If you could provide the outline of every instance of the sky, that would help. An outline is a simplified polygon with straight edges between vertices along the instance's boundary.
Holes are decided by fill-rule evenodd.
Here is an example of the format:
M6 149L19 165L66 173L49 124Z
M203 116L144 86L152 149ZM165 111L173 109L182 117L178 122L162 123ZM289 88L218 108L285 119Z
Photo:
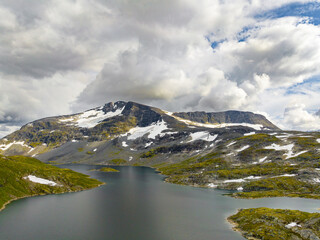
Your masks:
M171 111L206 111L243 110L262 114L283 129L310 131L320 129L320 1L262 0L108 0L0 0L0 138L29 122L43 117L75 113L105 104L111 101L134 101L154 106Z

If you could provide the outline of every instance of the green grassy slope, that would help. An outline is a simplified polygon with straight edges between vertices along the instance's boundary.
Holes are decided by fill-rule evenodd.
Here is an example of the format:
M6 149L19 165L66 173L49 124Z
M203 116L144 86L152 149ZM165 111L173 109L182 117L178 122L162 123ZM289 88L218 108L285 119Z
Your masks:
M16 156L6 157L0 155L0 209L2 209L6 204L13 200L29 196L49 194L56 194L60 193L78 191L93 188L103 184L103 183L88 176L68 169L63 169L43 163L36 159L22 156ZM54 186L46 185L32 182L23 178L29 175L32 175L52 181L59 185Z
M320 153L319 149L320 145L319 141L320 137L319 133L309 133L309 137L297 136L289 137L284 140L268 134L256 134L249 136L244 136L219 145L211 153L194 156L178 163L169 164L165 164L155 167L163 174L168 176L167 181L172 183L202 187L214 187L222 189L240 190L232 195L235 197L244 198L279 197L285 196L294 197L315 198L320 199L320 187L319 183L320 179ZM283 146L293 145L294 153L300 153L288 158L284 150L265 149L272 144ZM248 147L240 151L244 146ZM152 149L148 151L152 154Z
M287 210L263 208L258 208L254 209L240 209L237 214L229 217L228 220L235 225L235 230L240 231L245 238L250 239L262 239L266 240L281 239L285 240L288 239L301 240L310 239L319 239L320 235L320 213L310 213L294 210Z

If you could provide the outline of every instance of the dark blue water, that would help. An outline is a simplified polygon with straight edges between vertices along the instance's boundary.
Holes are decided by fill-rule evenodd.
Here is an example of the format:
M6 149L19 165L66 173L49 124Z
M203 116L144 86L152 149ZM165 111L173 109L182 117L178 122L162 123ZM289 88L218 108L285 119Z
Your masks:
M224 191L189 187L170 184L163 182L163 176L156 173L153 169L141 167L114 167L120 170L120 173L89 172L88 170L100 167L85 165L63 165L76 171L88 174L108 184L98 188L82 192L34 197L15 201L8 205L0 214L0 240L76 240L94 240L98 239L117 240L217 240L245 239L237 233L232 231L231 227L226 221L226 217L236 212L237 208L264 207L298 209L313 212L317 212L316 208L320 207L320 201L294 198L281 198L250 200L241 200L223 196Z

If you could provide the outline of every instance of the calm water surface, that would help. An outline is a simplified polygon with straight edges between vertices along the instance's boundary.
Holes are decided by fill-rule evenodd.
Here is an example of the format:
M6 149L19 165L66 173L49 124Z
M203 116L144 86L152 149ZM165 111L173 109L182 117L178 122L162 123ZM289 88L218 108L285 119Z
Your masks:
M276 198L252 200L241 200L228 197L222 195L225 191L189 187L170 184L163 182L164 177L156 173L153 169L142 167L115 167L120 173L88 172L88 170L101 167L86 165L63 165L66 167L84 173L108 183L98 188L82 192L34 197L15 201L0 213L0 240L96 240L100 239L113 240L228 240L244 239L237 233L232 231L230 225L225 221L226 217L236 212L237 208L263 207L297 209L315 213L320 206L320 201L316 200L289 198Z

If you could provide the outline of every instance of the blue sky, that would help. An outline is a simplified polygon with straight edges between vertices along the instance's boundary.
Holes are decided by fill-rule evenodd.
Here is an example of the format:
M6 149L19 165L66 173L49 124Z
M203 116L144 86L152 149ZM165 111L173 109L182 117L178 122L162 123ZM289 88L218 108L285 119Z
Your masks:
M279 18L291 16L298 17L306 17L310 19L310 23L314 24L315 25L319 25L320 23L320 3L318 2L314 2L304 3L294 2L296 3L292 3L284 5L278 8L267 11L260 13L255 16L258 20L268 18L274 19Z

